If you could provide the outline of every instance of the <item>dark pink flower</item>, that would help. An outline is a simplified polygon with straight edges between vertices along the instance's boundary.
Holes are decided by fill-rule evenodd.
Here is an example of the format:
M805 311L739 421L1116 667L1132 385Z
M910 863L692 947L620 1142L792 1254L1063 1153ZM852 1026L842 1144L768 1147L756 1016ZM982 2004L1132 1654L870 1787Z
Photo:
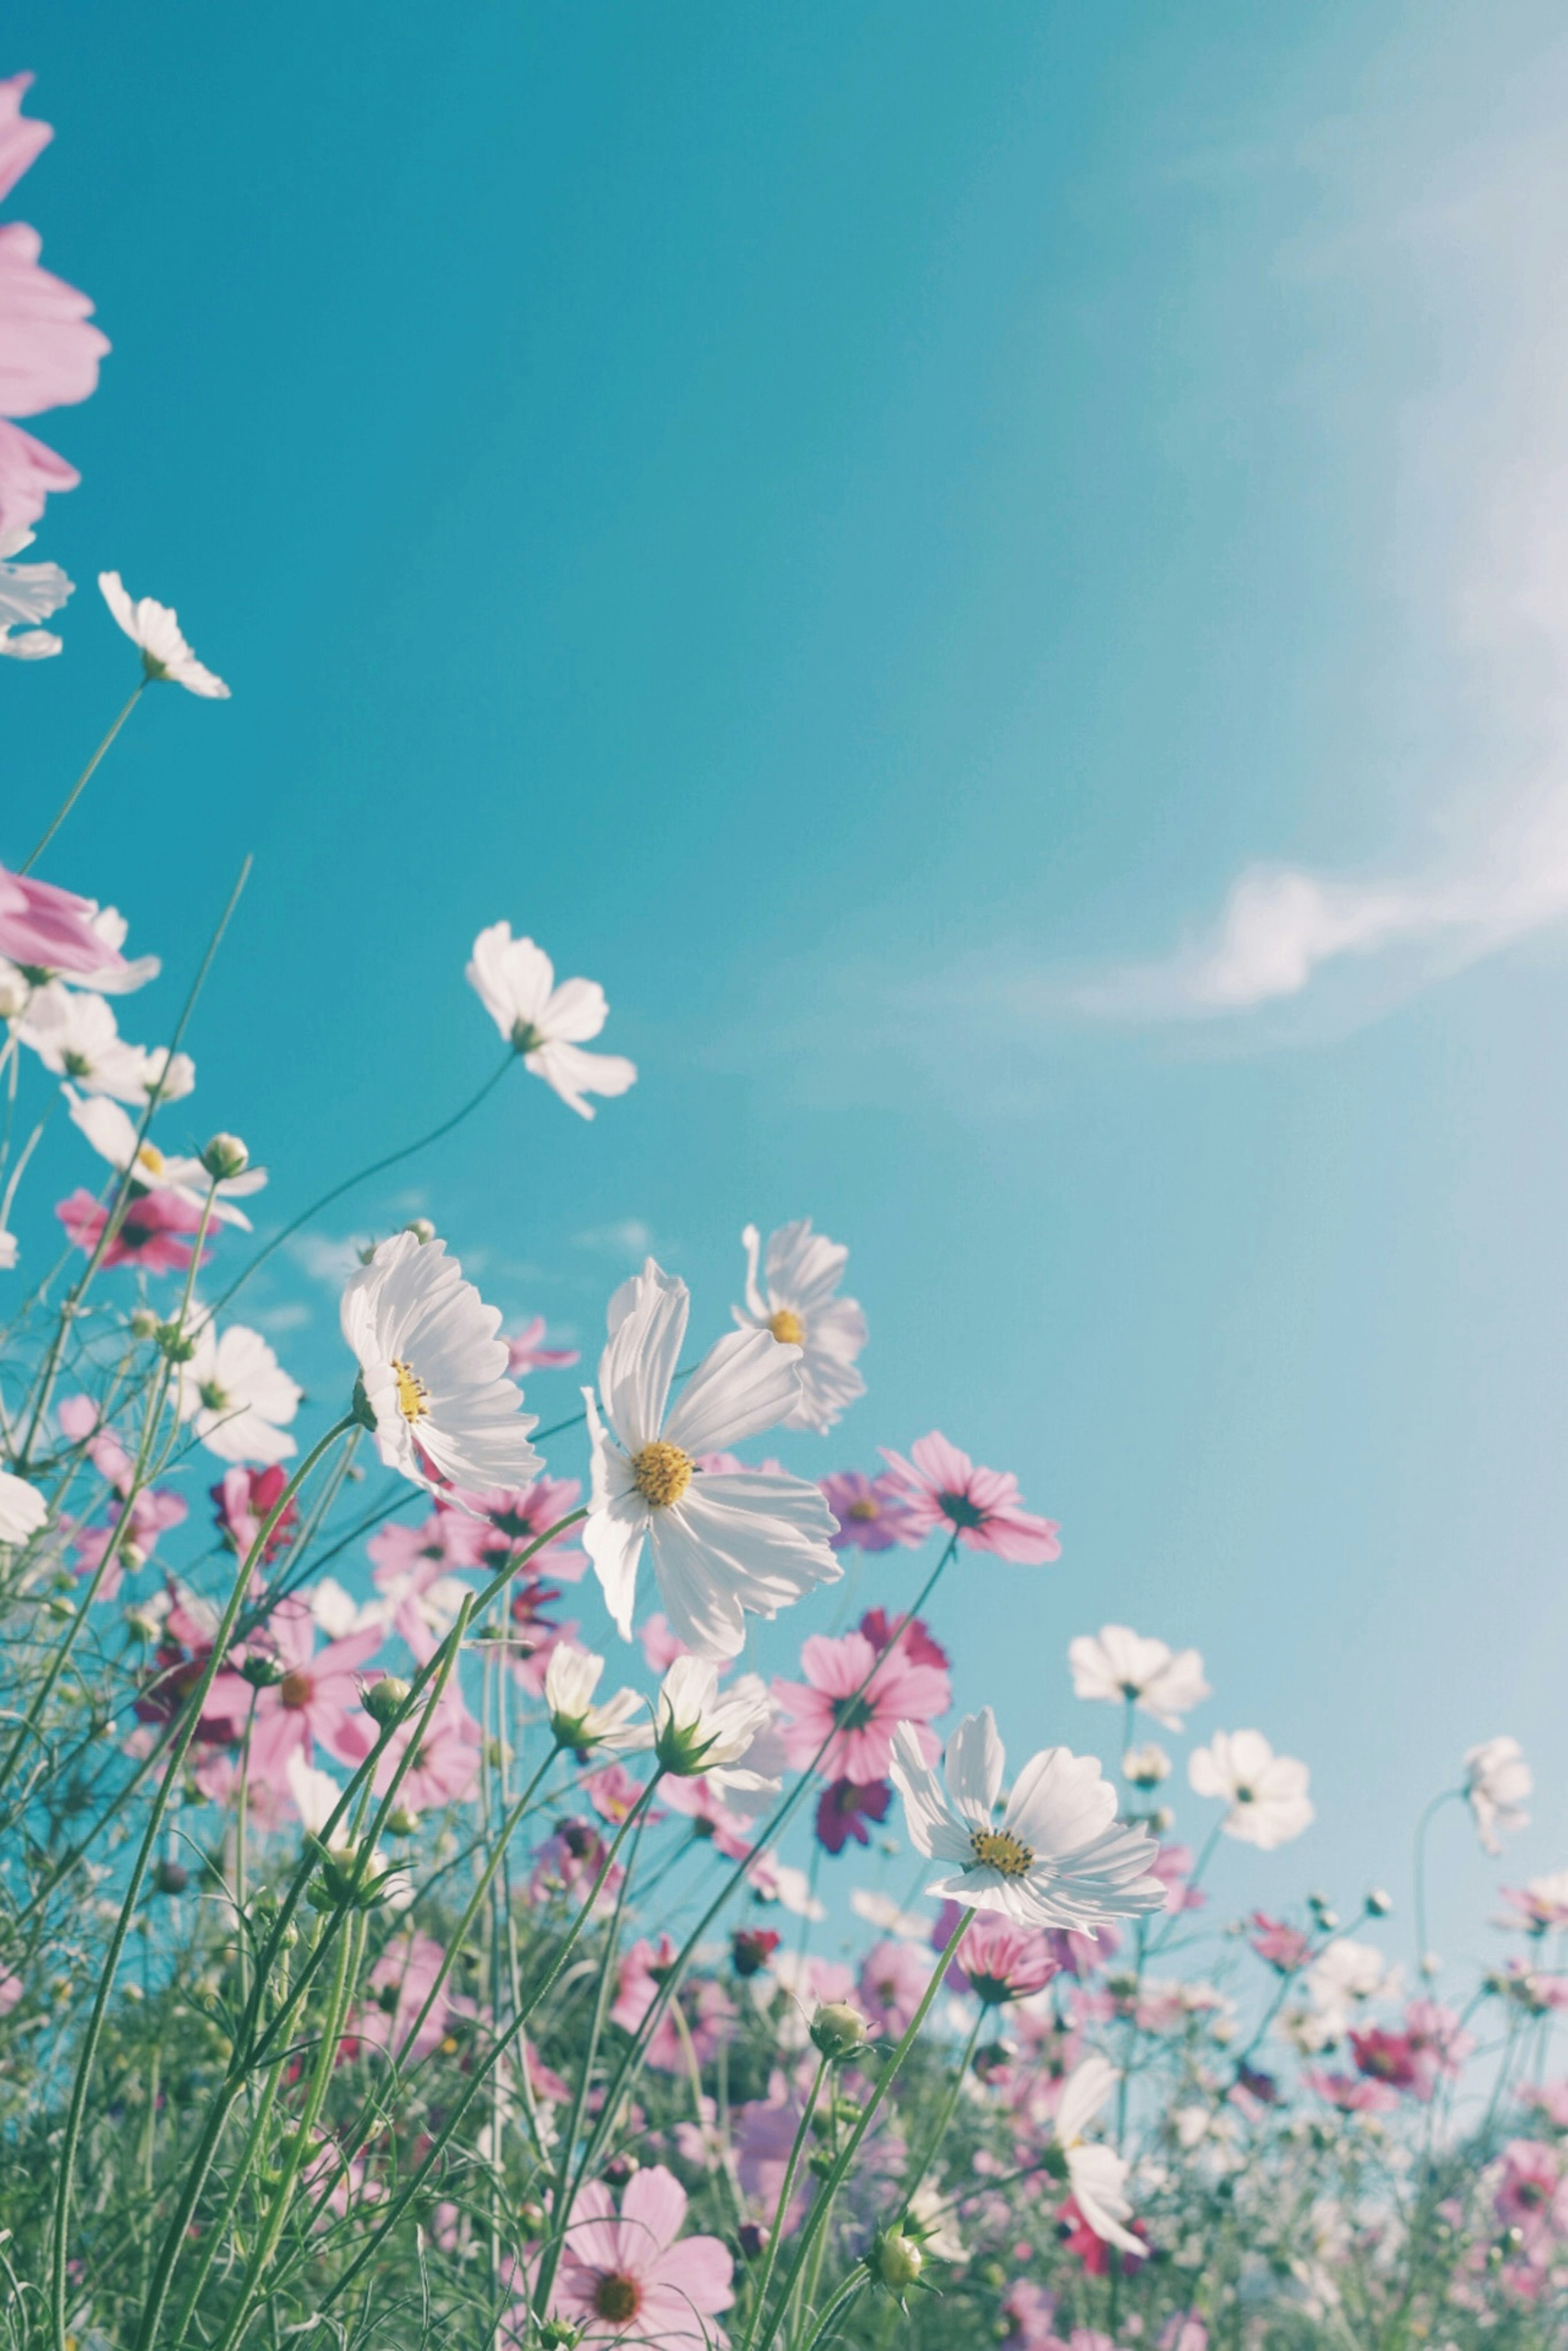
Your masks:
M873 1945L862 1960L858 1981L859 2002L875 2033L896 2039L906 2030L931 1979L932 1968L927 1956L915 1945L890 1938Z
M131 1196L116 1231L100 1259L105 1268L129 1264L151 1272L185 1271L192 1263L193 1237L201 1226L201 1209L165 1188ZM81 1186L56 1206L55 1213L74 1243L90 1258L103 1233L108 1218L108 1209ZM203 1263L212 1255L211 1243L203 1249Z
M20 222L0 226L0 537L30 526L41 516L47 493L73 488L80 477L66 461L7 420L83 401L96 388L99 360L110 347L99 330L87 323L94 308L89 299L38 266L41 241L35 230ZM0 194L7 193L53 133L50 126L21 117L21 102L34 77L25 73L0 83Z
M1015 1476L976 1465L937 1431L913 1445L910 1460L883 1447L895 1486L916 1519L922 1535L946 1526L966 1547L986 1551L1019 1564L1039 1564L1055 1560L1061 1553L1058 1525L1023 1510Z
M1251 1933L1249 1938L1252 1949L1260 1959L1282 1975L1294 1974L1304 1965L1312 1951L1312 1937L1304 1930L1271 1917L1262 1911L1255 1911L1250 1917Z
M884 1474L872 1479L855 1469L831 1474L820 1481L821 1489L838 1524L829 1541L834 1550L854 1547L869 1552L882 1552L898 1545L913 1547L922 1540L925 1531L894 1479Z
M781 1936L771 1929L737 1928L731 1931L731 1964L736 1975L748 1980L763 1971L780 1945Z
M514 1335L505 1339L508 1353L508 1374L517 1379L536 1369L570 1367L580 1361L579 1350L553 1348L546 1344L547 1328L545 1316L536 1314Z
M1061 1970L1043 1932L1018 1925L998 1913L984 1912L973 1922L955 1957L970 1991L984 2005L994 2006L1031 1996L1044 1988Z
M809 1636L800 1653L804 1682L774 1681L773 1695L790 1719L783 1726L786 1757L793 1768L814 1763L826 1778L849 1778L862 1785L887 1777L891 1767L893 1733L902 1720L914 1724L928 1760L935 1761L940 1744L925 1726L951 1704L951 1685L945 1671L906 1658L902 1645L881 1658L864 1634L853 1633L836 1640L824 1635Z
M1306 2086L1343 2113L1385 2113L1398 2105L1398 2093L1381 2081L1320 2068L1308 2070L1301 2076Z
M896 1643L901 1652L914 1663L932 1666L946 1672L950 1667L950 1656L932 1636L923 1620L905 1616L889 1617L885 1611L878 1606L865 1612L856 1627L880 1654Z
M886 1820L894 1796L890 1782L876 1781L864 1785L841 1778L826 1786L815 1808L815 1832L818 1841L829 1854L839 1855L852 1838L863 1847L870 1843L870 1824Z
M248 1555L266 1520L276 1506L287 1483L288 1472L281 1462L256 1468L241 1466L231 1468L209 1492L215 1508L216 1523L226 1546L243 1559ZM298 1510L291 1499L274 1526L261 1554L261 1563L268 1565L293 1542L298 1528Z
M611 2190L601 2181L589 2182L577 2193L564 2231L563 2251L550 2302L550 2313L580 2327L579 2343L721 2347L728 2339L714 2321L733 2302L731 2255L718 2238L702 2235L682 2238L687 2208L687 2194L666 2168L653 2165L634 2172L622 2192L618 2218Z
M1430 2095L1421 2088L1422 2072L1416 2051L1407 2035L1379 2026L1369 2026L1361 2030L1352 2030L1348 2036L1356 2068L1365 2077L1397 2090L1408 2091L1419 2096Z

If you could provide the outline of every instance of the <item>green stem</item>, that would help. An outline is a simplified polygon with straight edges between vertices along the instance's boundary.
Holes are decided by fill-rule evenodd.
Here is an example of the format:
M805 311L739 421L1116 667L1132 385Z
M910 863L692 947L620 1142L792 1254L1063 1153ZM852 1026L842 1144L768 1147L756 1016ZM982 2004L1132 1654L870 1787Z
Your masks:
M989 2011L982 2003L967 2038L921 2163L911 2178L901 2200L901 2219L908 2213L935 2160L950 2125L982 2031Z
M831 2061L827 2055L821 2056L789 2154L747 2329L740 2351L749 2351L766 2304L800 2158L821 2087Z
M1445 1803L1463 1798L1461 1790L1444 1790L1429 1802L1419 1817L1413 1841L1414 1920L1416 1940L1416 1961L1418 1975L1426 1979L1428 1952L1426 1895L1426 1841L1430 1823Z
M77 2154L87 2097L107 2009L125 1940L183 1758L196 1732L204 1702L224 1662L252 1568L282 1513L309 1474L337 1439L357 1425L352 1414L334 1425L309 1452L259 1529L249 1552L240 1563L229 1601L202 1675L186 1699L183 1726L167 1750L167 1762L131 1871L101 1974L76 2073L60 2158L51 2252L50 2304L55 2351L69 2351L67 2290L70 2205Z
M871 2283L869 2273L862 2264L845 2280L828 2304L816 2326L803 2346L801 2351L820 2351L827 2343L840 2318ZM896 2319L897 2312L894 2308L893 2314Z
M29 872L49 842L65 820L151 681L149 674L144 673L45 831L25 862L16 871L23 877Z

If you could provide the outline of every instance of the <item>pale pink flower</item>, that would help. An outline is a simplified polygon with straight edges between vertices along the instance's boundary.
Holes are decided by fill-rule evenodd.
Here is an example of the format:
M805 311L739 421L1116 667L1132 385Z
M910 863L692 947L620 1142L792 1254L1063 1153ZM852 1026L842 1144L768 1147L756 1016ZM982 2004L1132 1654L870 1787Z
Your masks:
M1019 1925L995 1913L982 1913L969 1928L955 1957L970 1991L985 2005L994 2006L1030 1997L1041 1991L1061 1970L1045 1933Z
M641 1642L646 1662L651 1671L661 1677L676 1658L692 1654L687 1645L674 1633L665 1615L661 1611L650 1616L639 1629L637 1636Z
M685 2346L720 2351L728 2339L714 2321L733 2302L731 2256L719 2239L710 2236L681 2237L687 2211L687 2193L665 2168L653 2165L636 2171L622 2191L619 2218L610 2189L596 2180L587 2183L573 2200L550 2304L551 2313L580 2328L579 2344L657 2345L675 2351Z
M545 1316L536 1314L515 1334L503 1336L508 1350L508 1370L511 1376L517 1378L536 1369L570 1367L580 1362L580 1351L546 1345L547 1325Z
M1500 1925L1516 1929L1521 1927L1533 1938L1568 1928L1568 1868L1529 1879L1524 1888L1500 1887L1502 1896L1519 1915L1511 1919L1496 1921Z
M166 1488L142 1488L134 1497L112 1561L99 1587L98 1598L110 1602L118 1595L124 1573L136 1573L152 1560L161 1532L184 1522L189 1509L183 1497ZM108 1524L78 1530L73 1550L80 1575L90 1579L103 1559L122 1513L117 1507Z
M375 1770L374 1783L378 1793L385 1792L412 1740L417 1739L413 1761L399 1785L397 1801L415 1813L438 1810L474 1795L483 1746L482 1731L454 1682L447 1686L423 1731L419 1730L423 1708L418 1707L412 1720L400 1724L388 1741Z
M1042 1564L1060 1557L1059 1526L1022 1509L1015 1475L977 1466L937 1431L914 1443L909 1459L883 1447L894 1481L924 1535L944 1527L952 1530L960 1543L1020 1564Z
M118 916L107 921L98 903L35 878L17 874L0 866L0 956L30 972L68 978L102 993L123 993L155 976L159 968L156 957L130 962L119 952L120 939L104 935L120 927Z
M808 1637L800 1652L805 1681L775 1680L772 1693L789 1719L784 1727L785 1754L792 1768L812 1764L829 1779L845 1778L863 1785L886 1777L891 1768L894 1733L900 1721L912 1723L925 1761L934 1761L941 1748L927 1725L951 1704L951 1680L940 1668L910 1660L902 1645L880 1655L867 1637L857 1631L836 1640L821 1635Z
M643 1783L636 1780L618 1761L611 1760L582 1777L580 1782L580 1791L601 1818L617 1826L628 1819L643 1792ZM654 1811L648 1815L651 1822L663 1816Z
M751 2211L767 2226L772 2225L803 2109L803 2098L780 2072L772 2076L768 2097L747 2102L734 2113L733 2128L738 2184ZM783 2220L784 2232L791 2231L803 2212L810 2189L810 2182L798 2179Z
M1562 2152L1537 2139L1513 2139L1502 2148L1502 2175L1495 2192L1494 2208L1504 2227L1517 2227L1523 2235L1525 2258L1539 2261L1549 2257L1557 2242L1568 2237L1568 2182Z
M250 1752L252 1771L281 1778L289 1756L297 1754L308 1761L317 1741L340 1761L356 1765L374 1746L375 1728L360 1700L364 1667L382 1645L383 1633L378 1625L319 1649L315 1647L316 1625L308 1603L294 1597L278 1604L268 1618L266 1648L284 1669L281 1680L255 1693L255 1714ZM205 1710L214 1717L245 1721L251 1707L252 1687L239 1673L225 1671L214 1679Z
M360 2040L394 2054L402 2049L415 2019L440 1974L445 1956L443 1947L428 1935L411 1930L399 1936L370 1970L367 1987L372 1997L357 2010L353 2031ZM444 1984L437 1993L412 2046L411 2056L417 2059L437 2046L444 2036L450 2003Z
M231 1817L237 1813L243 1783L246 1815L253 1826L267 1834L278 1831L296 1816L296 1809L288 1785L244 1769L240 1754L232 1749L208 1748L202 1751L192 1774L196 1785L207 1800Z
M912 1547L923 1541L925 1529L890 1473L872 1479L856 1469L830 1474L819 1482L838 1529L829 1541L835 1551L852 1547L877 1553L898 1545Z
M617 1997L610 2011L612 2020L631 2034L637 2032L654 2005L665 1976L676 1956L676 1947L668 1934L661 1934L657 1945L640 1938L621 1959L617 1978ZM710 1979L695 1979L683 1987L683 2016L697 2059L706 2064L716 2056L735 2011L721 1985ZM685 2069L685 2039L672 2001L664 2009L648 2043L646 2062L657 2070L682 2074Z
M33 228L18 222L0 226L0 534L28 527L41 516L47 494L70 489L80 481L77 469L8 420L81 402L96 389L99 360L110 348L105 336L89 322L94 306L87 297L38 266L41 241ZM21 101L34 77L25 72L0 83L0 197L8 193L53 134L51 126L21 116Z
M753 1822L749 1816L742 1815L725 1804L716 1793L704 1775L686 1778L668 1777L661 1782L661 1795L670 1810L689 1819L693 1839L710 1840L717 1852L737 1862L749 1858L752 1849Z
M885 1939L872 1946L863 1959L858 1980L858 2002L875 2033L896 2040L906 2030L929 1983L932 1969L928 1956L904 1940Z
M1320 2069L1310 2069L1301 2075L1305 2086L1342 2112L1384 2114L1397 2107L1398 2093L1382 2081Z

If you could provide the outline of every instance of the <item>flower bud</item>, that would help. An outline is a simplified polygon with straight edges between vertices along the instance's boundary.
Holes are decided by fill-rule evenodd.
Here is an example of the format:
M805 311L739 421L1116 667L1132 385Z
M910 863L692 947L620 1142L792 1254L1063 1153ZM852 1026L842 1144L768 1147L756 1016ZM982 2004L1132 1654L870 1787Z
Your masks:
M918 2283L925 2264L920 2245L895 2228L885 2232L877 2241L872 2256L873 2273L891 2293L901 2297Z
M419 1824L419 1814L405 1803L398 1803L388 1816L385 1825L390 1834L402 1836L411 1835L417 1831Z
M164 1859L158 1864L154 1876L154 1883L157 1890L167 1895L177 1895L185 1890L189 1881L186 1869L172 1859Z
M159 1318L153 1311L145 1307L138 1307L131 1313L129 1325L131 1336L141 1343L156 1338L160 1328Z
M155 1334L159 1347L168 1361L173 1364L186 1364L194 1356L196 1339L183 1332L178 1323L166 1322L158 1324Z
M837 2062L848 2057L862 2046L867 2039L867 2021L856 2008L847 2001L819 2004L809 2027L812 2042L821 2053L831 2061Z
M376 1722L384 1728L395 1722L408 1706L413 1692L408 1682L395 1676L384 1675L362 1692L361 1704Z
M287 1669L277 1658L263 1652L252 1652L240 1662L238 1670L242 1677L256 1690L276 1687L287 1677Z
M429 1218L414 1217L403 1228L413 1235L422 1246L435 1238L436 1228Z
M559 2318L547 2318L541 2323L538 2339L544 2351L572 2351L581 2339L581 2331L570 2322Z
M207 1174L216 1181L229 1180L243 1175L249 1164L248 1149L241 1138L221 1131L210 1139L201 1155L202 1165Z
M1377 1917L1385 1917L1391 1914L1394 1907L1392 1897L1385 1889L1375 1887L1366 1894L1364 1903L1365 1909L1368 1915Z
M743 1978L751 1978L762 1971L781 1940L779 1934L770 1930L752 1928L736 1928L732 1935L731 1963L736 1974Z
M1127 1750L1123 1761L1123 1775L1131 1784L1142 1788L1151 1788L1161 1783L1170 1775L1172 1765L1170 1758L1156 1743L1149 1742L1144 1746Z

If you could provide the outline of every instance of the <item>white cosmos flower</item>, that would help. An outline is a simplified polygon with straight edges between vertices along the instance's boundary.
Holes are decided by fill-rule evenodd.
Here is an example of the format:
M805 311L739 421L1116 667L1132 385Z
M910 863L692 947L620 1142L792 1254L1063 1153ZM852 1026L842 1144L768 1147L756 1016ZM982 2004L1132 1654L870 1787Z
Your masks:
M140 1100L149 1099L156 1090L160 1102L166 1103L187 1097L194 1090L195 1071L192 1058L183 1052L172 1052L168 1047L140 1050Z
M97 1152L120 1172L130 1171L138 1184L150 1190L167 1190L197 1208L205 1204L211 1180L198 1157L166 1155L147 1138L138 1143L136 1124L119 1104L102 1096L82 1099L68 1082L62 1087L72 1121ZM235 1196L247 1196L265 1186L268 1177L265 1168L247 1168L239 1176L218 1182L213 1212L217 1219L247 1231L251 1228L248 1218L234 1203Z
M1295 1759L1275 1755L1269 1741L1257 1730L1246 1729L1233 1733L1217 1732L1208 1746L1193 1750L1188 1759L1188 1780L1196 1793L1222 1800L1229 1806L1222 1826L1226 1834L1264 1850L1273 1849L1303 1833L1316 1815L1307 1792L1310 1777L1308 1765Z
M635 1065L622 1057L587 1053L580 1047L601 1031L610 1008L599 984L577 977L556 985L552 960L529 938L513 939L509 923L501 921L477 935L465 975L503 1035L522 1057L528 1071L542 1078L566 1104L587 1119L596 1114L584 1095L621 1096L635 1082Z
M47 1506L42 1494L27 1481L7 1471L0 1470L0 1541L8 1545L23 1545L44 1524L47 1515Z
M689 1654L676 1658L665 1673L655 1705L654 1751L663 1771L680 1777L704 1776L716 1796L730 1792L771 1795L779 1792L780 1780L755 1768L737 1768L773 1722L774 1702L758 1676L743 1677L728 1692L719 1692L716 1666Z
M894 1729L892 1776L904 1801L909 1834L917 1850L941 1865L925 1891L970 1906L1000 1911L1020 1924L1095 1934L1112 1918L1155 1913L1166 1906L1166 1886L1150 1872L1158 1849L1147 1832L1117 1822L1115 1792L1094 1758L1076 1757L1061 1746L1040 1751L1023 1766L997 1823L1006 1759L991 1708L960 1721L946 1750L944 1782L924 1758L914 1725L902 1722Z
M660 1593L674 1633L695 1654L720 1661L737 1655L744 1643L744 1611L771 1617L819 1583L835 1581L842 1570L828 1541L835 1524L817 1487L779 1471L701 1472L695 1465L703 1455L725 1451L779 1422L800 1399L799 1349L776 1343L766 1331L736 1332L722 1338L697 1366L665 1422L665 1409L689 1320L687 1287L648 1259L641 1274L622 1284L609 1302L609 1340L598 1365L602 1422L591 1391L584 1389L592 1449L591 1508L582 1535L619 1632L630 1639L637 1570L645 1540L650 1543Z
M624 1687L605 1702L594 1703L594 1693L605 1668L605 1659L563 1640L551 1651L547 1667L544 1695L554 1735L561 1745L580 1751L646 1749L654 1736L644 1718L644 1701L632 1690Z
M798 1917L818 1922L827 1917L826 1907L812 1891L808 1873L777 1859L771 1851L758 1855L746 1865L745 1876L758 1900L766 1903L777 1902L780 1907Z
M498 1336L501 1311L486 1304L439 1239L423 1240L407 1229L382 1242L344 1287L340 1313L343 1335L359 1360L363 1396L383 1463L434 1491L441 1481L473 1489L525 1488L543 1467L528 1438L538 1416L521 1413L522 1392L507 1376L508 1347Z
M1325 1945L1306 1972L1304 1982L1315 2016L1323 2026L1330 2041L1342 2037L1357 2010L1375 1996L1392 1996L1399 1987L1400 1973L1375 1947L1341 1936Z
M1184 1714L1212 1694L1204 1677L1201 1656L1195 1648L1174 1653L1162 1639L1137 1635L1128 1627L1113 1625L1103 1626L1097 1636L1081 1635L1071 1642L1068 1655L1077 1698L1122 1704L1130 1701L1169 1729L1181 1730Z
M120 1039L111 1006L99 995L68 988L56 980L35 987L16 1030L23 1042L37 1054L45 1067L94 1094L105 1094L124 1102L144 1102L143 1050Z
M1116 2086L1118 2073L1104 2057L1094 2053L1079 2064L1064 2083L1053 2121L1053 2138L1064 2159L1068 2184L1085 2221L1097 2237L1139 2257L1146 2257L1149 2247L1124 2225L1132 2216L1132 2206L1124 2189L1130 2165L1105 2143L1089 2143L1083 2135Z
M53 562L19 566L7 559L33 543L35 534L23 527L0 536L0 655L26 660L48 657L62 651L61 638L30 625L58 610L73 592L73 584L60 567Z
M847 1261L848 1249L813 1232L809 1218L785 1225L769 1235L764 1259L765 1290L758 1284L759 1238L757 1227L747 1224L741 1238L747 1252L746 1309L731 1310L739 1327L766 1329L779 1342L800 1347L800 1397L782 1425L826 1432L866 1389L854 1364L868 1337L863 1313L856 1301L834 1296Z
M230 698L230 687L195 658L180 630L175 611L148 597L132 601L117 570L99 573L99 585L116 622L141 651L144 672L150 680L174 682L202 698Z
M17 1261L18 1245L16 1236L4 1227L0 1225L0 1271L13 1269Z
M177 1402L180 1419L192 1421L196 1435L208 1450L225 1460L270 1465L295 1455L298 1447L286 1425L294 1419L303 1391L281 1368L270 1345L256 1331L232 1324L219 1336L210 1316L194 1333L195 1353L180 1369Z
M1528 1824L1530 1815L1524 1805L1534 1791L1533 1776L1518 1740L1511 1736L1499 1736L1471 1748L1464 1753L1465 1783L1463 1792L1470 1806L1483 1849L1493 1856L1500 1852L1500 1833L1513 1834Z

